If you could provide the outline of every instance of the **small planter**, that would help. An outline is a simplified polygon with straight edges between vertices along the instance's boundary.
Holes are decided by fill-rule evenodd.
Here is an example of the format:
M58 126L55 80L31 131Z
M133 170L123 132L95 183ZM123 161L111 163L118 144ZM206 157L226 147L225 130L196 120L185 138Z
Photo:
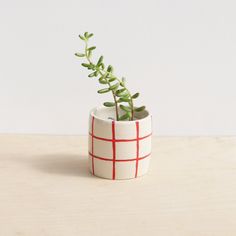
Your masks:
M116 180L119 179L129 179L138 177L144 175L148 170L151 152L151 142L152 126L151 115L145 110L141 112L135 113L135 120L131 121L115 121L115 112L114 108L100 107L92 110L90 114L89 125L89 167L92 174L99 177Z
M84 51L75 53L76 56L85 60L81 65L89 71L88 78L94 77L98 79L99 84L103 86L99 88L98 93L103 94L110 93L112 96L112 101L107 101L103 103L104 107L96 108L91 111L89 125L89 166L92 174L102 178L113 179L129 179L144 175L148 170L149 163L151 152L151 135L152 131L151 122L151 118L144 105L137 107L135 101L141 93L137 92L133 93L128 89L125 77L120 78L115 75L113 66L109 64L105 64L102 54L95 62L92 58L93 52L97 46L89 46L89 41L93 34L86 32L78 37L85 43Z

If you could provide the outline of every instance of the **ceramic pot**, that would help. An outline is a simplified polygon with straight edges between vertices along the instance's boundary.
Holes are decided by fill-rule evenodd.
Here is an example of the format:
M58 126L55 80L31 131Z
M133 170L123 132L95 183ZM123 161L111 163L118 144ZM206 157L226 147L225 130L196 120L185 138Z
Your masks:
M90 112L89 125L89 168L92 174L99 177L116 180L121 179L129 179L141 176L147 173L149 167L149 163L151 155L151 145L152 123L151 115L146 111L135 113L135 121L114 121L115 113L114 108L100 107L94 109Z

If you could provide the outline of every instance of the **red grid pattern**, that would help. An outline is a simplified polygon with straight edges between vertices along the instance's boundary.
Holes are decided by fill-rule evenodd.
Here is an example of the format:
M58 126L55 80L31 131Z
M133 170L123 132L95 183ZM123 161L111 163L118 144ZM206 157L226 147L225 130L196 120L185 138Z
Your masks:
M151 153L148 154L142 157L139 156L139 141L149 137L153 134L151 133L143 137L139 137L139 122L137 121L135 122L136 128L136 138L132 139L116 139L115 136L115 121L112 121L112 139L105 138L96 136L94 134L94 116L92 116L92 127L91 133L88 134L91 136L92 142L91 152L89 152L89 154L92 158L92 172L94 176L94 158L105 161L112 161L112 178L114 181L116 174L115 162L125 162L136 161L135 174L135 178L137 178L138 172L138 167L139 161L144 159L151 155ZM132 141L136 141L136 157L128 159L116 159L116 142L130 142ZM94 153L94 139L103 140L103 141L112 142L112 160L111 158L103 157L96 156Z
M94 117L92 117L92 172L94 176L94 157L93 159L94 151Z
M136 121L136 137L137 139L136 144L137 142L136 147L136 165L135 178L137 178L138 170L139 155L139 122Z
M116 154L116 150L115 135L115 123L116 122L112 121L112 145L113 161L113 167L112 178L114 181L115 177L115 168Z

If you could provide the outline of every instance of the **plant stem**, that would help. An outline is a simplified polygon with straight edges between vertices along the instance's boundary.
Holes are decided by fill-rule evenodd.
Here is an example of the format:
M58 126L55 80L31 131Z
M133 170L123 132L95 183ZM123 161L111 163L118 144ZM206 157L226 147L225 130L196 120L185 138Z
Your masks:
M113 90L111 90L112 92L113 97L115 105L116 115L116 119L118 122L119 118L118 105L118 104L115 93ZM99 74L106 79L106 80L108 84L110 89L111 85L110 83L107 79L105 75L104 77L105 74L102 74L100 70L99 69Z
M131 114L131 116L130 120L134 120L134 108L132 96L130 92L127 88L127 87L124 86L126 85L122 86L125 88L128 94L130 99ZM121 84L122 81L118 78L114 76L111 72L107 72L109 73L107 74L110 74L110 76L115 77L117 81ZM105 73L107 73L105 70L99 70ZM114 93L113 94L114 96Z
M118 104L115 93L113 90L111 90L112 92L113 97L115 105L116 117L117 122L119 119ZM103 75L107 74L107 71L101 70L99 69L97 70L99 74L105 78L110 89L111 85L110 83L107 79L106 76ZM85 54L87 61L91 64L93 64L89 57L87 52L88 46L88 44L86 40L85 42ZM101 73L103 72L104 74Z

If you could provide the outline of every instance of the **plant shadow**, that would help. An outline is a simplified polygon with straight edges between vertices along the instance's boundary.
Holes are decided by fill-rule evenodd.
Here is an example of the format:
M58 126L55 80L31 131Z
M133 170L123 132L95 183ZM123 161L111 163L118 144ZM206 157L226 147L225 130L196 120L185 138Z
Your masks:
M61 154L49 154L45 155L41 155L34 159L30 164L31 166L40 171L49 174L62 175L69 176L90 177L92 177L91 173L89 172L87 156L83 155Z

